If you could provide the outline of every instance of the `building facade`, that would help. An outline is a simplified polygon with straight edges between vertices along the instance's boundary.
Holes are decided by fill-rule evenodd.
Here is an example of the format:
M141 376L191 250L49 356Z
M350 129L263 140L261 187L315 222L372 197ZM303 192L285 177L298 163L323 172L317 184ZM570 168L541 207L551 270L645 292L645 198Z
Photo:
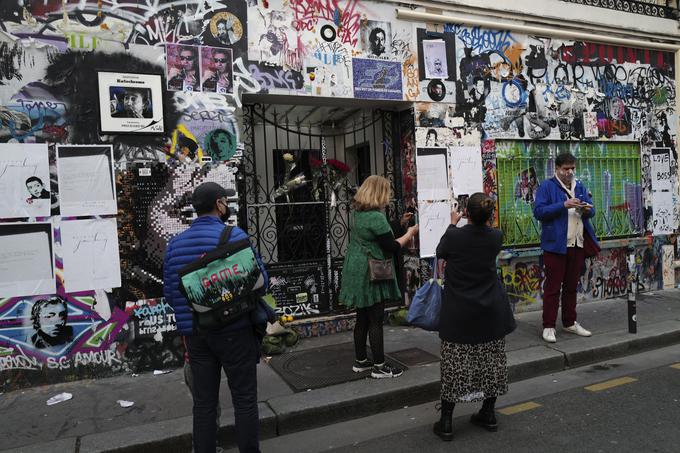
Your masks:
M405 304L432 269L433 232L441 230L441 214L477 190L497 199L495 224L504 231L505 247L498 266L516 312L541 309L543 278L538 224L530 214L536 187L554 173L554 156L567 149L579 158L577 175L592 192L598 214L593 223L604 248L598 258L588 259L579 284L579 300L592 301L625 295L634 274L638 291L650 291L679 284L674 267L680 214L677 157L676 65L680 46L676 5L669 2L521 0L507 3L482 0L401 3L348 0L232 0L140 2L131 0L16 1L3 2L0 12L0 181L7 200L0 207L0 318L0 388L9 389L55 381L174 366L182 362L182 350L171 307L162 300L162 259L167 239L187 228L194 216L188 195L200 182L215 181L236 190L234 220L247 231L273 277L270 297L303 335L320 335L352 328L352 319L337 298L349 234L351 194L366 176L380 173L391 181L394 197L386 212L393 221L408 209L418 209L422 235L404 254L401 275ZM434 184L427 162L443 161L443 184Z

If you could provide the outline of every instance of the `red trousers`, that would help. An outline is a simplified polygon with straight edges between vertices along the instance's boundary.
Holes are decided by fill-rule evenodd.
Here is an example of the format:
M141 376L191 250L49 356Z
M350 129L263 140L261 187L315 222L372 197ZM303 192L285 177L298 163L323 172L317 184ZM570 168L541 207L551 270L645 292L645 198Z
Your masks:
M543 256L545 280L543 288L544 292L543 301L543 328L555 328L558 309L560 302L560 292L562 307L562 323L564 327L572 326L576 320L576 295L578 282L584 265L585 259L583 248L568 247L566 256L545 251Z

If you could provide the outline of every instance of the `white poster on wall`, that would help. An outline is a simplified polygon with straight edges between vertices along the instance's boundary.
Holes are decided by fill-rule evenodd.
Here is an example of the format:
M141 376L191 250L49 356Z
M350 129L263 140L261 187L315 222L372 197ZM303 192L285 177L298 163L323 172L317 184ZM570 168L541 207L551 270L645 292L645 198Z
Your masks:
M420 258L432 257L436 255L436 248L442 236L450 224L451 204L449 201L419 201L418 206L419 237L420 251Z
M447 175L447 153L446 148L417 148L416 158L418 200L446 200L450 199L450 193Z
M0 149L0 218L46 217L50 215L51 201L48 149L47 144L2 143Z
M425 65L425 75L426 79L447 79L449 76L448 71L446 47L445 41L440 39L441 40L423 40L423 57Z
M120 262L116 218L105 218L97 219L62 221L60 227L62 249L61 253L64 265L64 284L67 292L114 288L121 286Z
M668 148L653 148L651 151L652 162L651 160L651 182L653 191L671 191L673 190L671 175L671 150Z
M56 290L56 284L54 274L54 260L52 224L48 222L38 223L12 223L0 224L0 297L11 297L54 294Z
M57 145L57 160L60 195L60 211L62 216L82 216L116 214L117 208L112 160L112 145L95 145L65 146Z
M457 146L448 148L449 160L451 167L451 183L453 192L456 197L462 194L466 194L471 195L476 192L483 192L483 172L481 150L479 146Z
M664 235L673 234L675 227L675 217L673 193L668 191L653 191L652 194L653 218L653 235Z

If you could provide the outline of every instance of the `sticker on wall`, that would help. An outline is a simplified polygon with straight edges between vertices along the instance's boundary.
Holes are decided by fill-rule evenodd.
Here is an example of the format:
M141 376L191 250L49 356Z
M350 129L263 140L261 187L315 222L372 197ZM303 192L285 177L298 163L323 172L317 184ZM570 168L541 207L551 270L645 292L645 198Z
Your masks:
M51 195L48 150L47 144L31 144L9 143L0 145L0 200L0 218L46 217L50 215L51 201Z
M230 46L238 42L243 37L243 26L238 17L231 13L222 11L217 13L211 18L209 28L212 37L225 46Z
M108 145L57 145L57 161L60 196L61 216L117 215L117 209L112 160L112 147Z
M357 98L372 99L385 99L402 100L402 64L398 62L370 59L365 59L353 58L353 67L354 95Z
M430 99L434 101L439 102L443 100L446 95L446 87L442 81L438 79L434 79L429 82L427 86L427 93Z
M97 72L99 96L100 133L105 134L161 134L165 133L163 111L162 78L160 74L141 74L106 72Z
M56 283L54 275L54 257L52 224L48 222L38 223L12 223L0 224L0 297L8 297L52 294L56 292Z

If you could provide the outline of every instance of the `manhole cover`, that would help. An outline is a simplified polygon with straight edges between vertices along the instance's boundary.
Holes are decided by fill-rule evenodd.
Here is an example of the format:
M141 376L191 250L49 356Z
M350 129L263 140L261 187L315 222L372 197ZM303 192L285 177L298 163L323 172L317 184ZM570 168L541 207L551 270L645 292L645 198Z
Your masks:
M418 348L411 348L388 353L388 357L407 367L411 367L434 362L438 362L440 358L430 353Z
M370 376L370 370L360 373L353 373L352 368L354 361L354 345L350 342L318 348L288 353L273 357L269 364L294 391L299 392L366 378ZM389 355L386 361L391 364L395 364Z

